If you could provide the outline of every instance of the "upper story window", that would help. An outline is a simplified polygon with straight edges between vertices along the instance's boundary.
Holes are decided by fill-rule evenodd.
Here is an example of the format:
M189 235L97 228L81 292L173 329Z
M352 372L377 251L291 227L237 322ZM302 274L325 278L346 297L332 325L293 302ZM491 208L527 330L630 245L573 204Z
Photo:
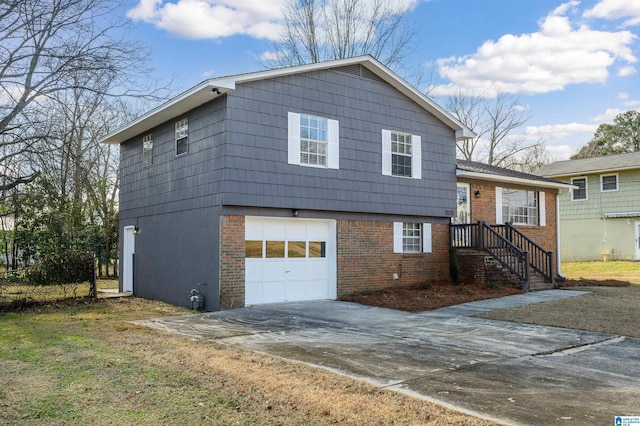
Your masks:
M571 192L571 197L572 201L581 200L588 200L587 193L587 177L582 178L575 178L571 179L571 184L577 186L577 188L573 188Z
M288 163L292 164L316 167L332 168L335 169L339 168L339 121L311 115L294 113L290 112L288 115Z
M185 118L175 123L175 131L176 151L176 155L180 155L188 152L188 118Z
M422 166L421 155L421 137L407 133L382 129L382 173L385 175L420 179Z
M394 253L432 253L432 244L431 223L394 222Z
M146 166L151 165L153 161L153 142L152 133L143 137L143 164Z
M602 192L614 191L618 191L618 174L612 174L608 175L600 175L601 189Z
M538 193L533 191L516 190L507 188L502 188L502 223L510 222L515 225L533 225L535 226L539 224L538 220L539 216L538 209Z

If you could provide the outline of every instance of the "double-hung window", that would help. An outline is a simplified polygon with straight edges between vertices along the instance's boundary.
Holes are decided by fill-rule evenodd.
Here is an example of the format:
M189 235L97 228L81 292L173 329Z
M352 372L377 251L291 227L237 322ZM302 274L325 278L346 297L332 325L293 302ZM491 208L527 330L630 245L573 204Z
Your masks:
M143 137L143 162L144 166L152 165L153 160L153 140L152 133Z
M616 191L618 190L618 174L611 174L607 175L600 175L601 187L601 192L605 192Z
M339 122L328 118L305 114L289 112L288 117L288 163L298 165L325 168L339 169Z
M180 155L188 152L188 118L185 118L175 123L175 135L176 151L176 155Z
M538 220L539 216L538 209L538 193L533 191L516 190L507 188L502 188L502 223L511 223L515 225L533 225L535 226L539 224Z
M432 253L431 230L431 223L394 222L394 253Z
M384 175L420 179L422 167L421 152L421 137L417 135L413 135L408 133L382 129L382 174Z
M588 200L587 191L588 187L587 186L587 177L581 178L575 178L571 179L571 184L577 187L572 189L571 194L571 200L573 201L584 200Z

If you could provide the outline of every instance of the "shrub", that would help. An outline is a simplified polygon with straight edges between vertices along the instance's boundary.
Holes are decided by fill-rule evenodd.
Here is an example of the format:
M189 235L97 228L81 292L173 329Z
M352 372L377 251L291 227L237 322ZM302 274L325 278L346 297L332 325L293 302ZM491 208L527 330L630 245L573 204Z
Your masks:
M450 276L453 283L456 285L460 283L460 268L459 259L457 253L457 251L454 247L450 247L449 250L450 272Z
M64 253L53 253L42 256L28 272L26 278L28 283L36 285L79 283L92 280L94 272L94 258L91 253L73 251Z

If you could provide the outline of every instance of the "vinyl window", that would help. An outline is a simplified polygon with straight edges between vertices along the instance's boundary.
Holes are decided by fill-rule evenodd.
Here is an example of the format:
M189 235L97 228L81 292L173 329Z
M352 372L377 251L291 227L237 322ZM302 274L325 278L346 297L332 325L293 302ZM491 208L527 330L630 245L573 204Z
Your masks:
M610 174L608 175L600 175L601 188L602 192L618 191L618 174Z
M432 247L431 224L427 223L399 222L394 222L393 228L394 236L394 253L431 253Z
M515 225L531 225L536 226L539 224L538 219L538 193L533 191L516 190L507 188L502 188L502 219L503 223L511 223Z
M150 134L143 137L143 162L144 166L148 166L152 164L153 160L153 138L151 134Z
M180 155L184 154L188 152L188 118L185 118L175 123L175 135L176 151L176 155Z
M288 164L335 169L339 169L339 122L328 118L305 114L288 112Z
M384 175L417 179L421 179L422 164L421 153L422 152L420 136L398 131L382 129L382 174Z
M587 193L588 188L587 183L587 177L584 178L575 178L571 179L571 184L577 186L577 188L573 188L571 192L571 197L572 201L584 200L588 200Z

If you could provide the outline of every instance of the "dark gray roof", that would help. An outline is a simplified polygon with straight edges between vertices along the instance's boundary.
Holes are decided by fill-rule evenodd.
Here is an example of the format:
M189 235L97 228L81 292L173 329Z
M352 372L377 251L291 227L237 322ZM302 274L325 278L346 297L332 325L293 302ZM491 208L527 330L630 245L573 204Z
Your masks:
M461 170L478 173L488 174L497 176L501 176L509 178L513 178L544 182L549 183L562 183L557 181L540 176L522 172L516 171L479 162L457 159L457 168Z
M618 170L640 168L640 152L629 153L584 159L560 161L542 167L533 173L538 175L551 177L558 176L567 176L614 171Z

